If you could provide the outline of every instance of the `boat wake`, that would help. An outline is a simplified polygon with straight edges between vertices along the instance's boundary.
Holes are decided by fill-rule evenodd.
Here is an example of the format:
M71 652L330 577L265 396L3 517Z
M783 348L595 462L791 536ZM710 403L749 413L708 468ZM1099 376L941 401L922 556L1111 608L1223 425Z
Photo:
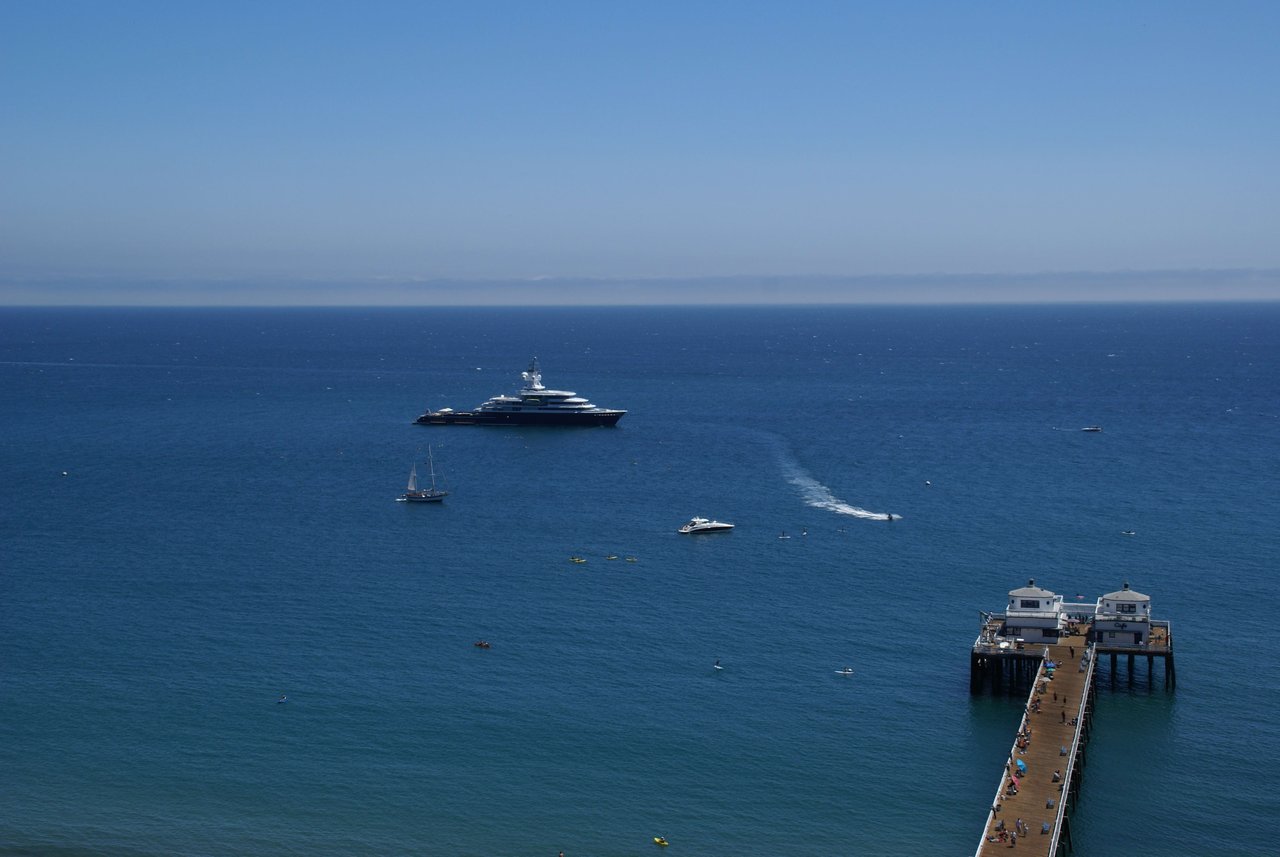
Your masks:
M872 511L855 506L835 496L831 489L814 479L784 453L779 450L779 462L786 480L798 490L806 505L838 514L862 519L887 521L901 519L900 515L889 513Z

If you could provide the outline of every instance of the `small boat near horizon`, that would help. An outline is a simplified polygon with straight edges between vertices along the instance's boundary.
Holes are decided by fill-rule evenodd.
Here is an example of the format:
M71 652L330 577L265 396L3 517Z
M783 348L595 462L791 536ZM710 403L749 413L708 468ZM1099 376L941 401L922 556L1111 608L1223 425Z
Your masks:
M427 463L429 468L430 488L419 489L416 468L416 462L412 465L406 489L406 493L397 498L397 502L411 502L415 503L434 502L441 502L448 492L437 487L432 454L429 446Z
M1081 428L1081 432L1099 433L1103 431L1102 427L1097 425L1091 425L1086 427Z
M685 524L678 529L678 532L682 534L694 534L699 533L722 532L734 529L734 524L698 517L693 517Z

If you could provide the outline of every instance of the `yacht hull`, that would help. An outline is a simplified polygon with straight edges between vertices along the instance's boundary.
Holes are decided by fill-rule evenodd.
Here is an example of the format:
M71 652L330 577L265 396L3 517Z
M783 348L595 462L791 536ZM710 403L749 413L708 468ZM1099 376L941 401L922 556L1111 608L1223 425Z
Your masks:
M601 410L592 412L551 413L530 411L518 412L428 412L418 417L414 422L424 425L479 425L502 426L556 426L613 427L626 412L619 410Z

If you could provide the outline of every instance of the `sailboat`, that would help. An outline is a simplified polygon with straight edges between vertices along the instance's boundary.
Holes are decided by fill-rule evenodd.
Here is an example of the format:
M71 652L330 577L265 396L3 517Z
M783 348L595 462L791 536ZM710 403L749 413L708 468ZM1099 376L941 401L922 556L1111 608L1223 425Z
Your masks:
M416 467L416 462L412 465L408 481L406 493L397 499L400 502L441 502L448 492L437 488L430 446L428 452L428 462L430 478L430 488L419 489Z

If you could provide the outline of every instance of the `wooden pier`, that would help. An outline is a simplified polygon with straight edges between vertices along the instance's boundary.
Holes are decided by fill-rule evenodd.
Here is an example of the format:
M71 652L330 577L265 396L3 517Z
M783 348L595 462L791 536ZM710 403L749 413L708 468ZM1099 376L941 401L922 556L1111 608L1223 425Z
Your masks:
M1001 648L996 644L975 644L972 665L972 690L981 692L984 677L992 681L993 689L1028 687L1022 718L987 817L975 857L1003 853L1005 848L1016 847L1015 853L1052 856L1072 850L1069 812L1078 799L1093 706L1096 653L1087 640L1088 625L1081 625L1079 637L1067 637L1057 644Z
M1111 686L1117 683L1119 657L1126 656L1128 684L1137 682L1135 667L1139 656L1147 659L1147 686L1154 684L1156 658L1164 661L1163 682L1167 690L1177 688L1170 623L1152 619L1142 643L1127 643L1085 621L1072 621L1070 633L1055 643L1026 643L1000 637L1006 618L1000 614L984 614L981 633L971 652L971 692L980 693L989 687L994 693L1026 694L1022 717L989 812L975 857L1003 853L1003 848L1016 847L1015 853L1061 857L1074 851L1069 814L1078 802L1092 720L1099 662L1108 663Z
M1100 596L1093 605L1064 603L1063 596L1036 586L1033 578L1025 586L1009 591L1006 613L982 613L981 630L971 652L970 689L975 695L990 687L993 692L1027 696L1018 732L1004 767L975 857L999 853L996 849L1019 848L1021 853L1060 857L1073 851L1069 813L1078 801L1094 707L1096 675L1101 657L1109 657L1111 686L1117 683L1119 656L1126 656L1129 685L1135 684L1137 657L1146 656L1148 686L1154 685L1155 659L1163 660L1165 689L1176 688L1171 623L1151 617L1151 597L1131 589L1127 580L1121 589Z

